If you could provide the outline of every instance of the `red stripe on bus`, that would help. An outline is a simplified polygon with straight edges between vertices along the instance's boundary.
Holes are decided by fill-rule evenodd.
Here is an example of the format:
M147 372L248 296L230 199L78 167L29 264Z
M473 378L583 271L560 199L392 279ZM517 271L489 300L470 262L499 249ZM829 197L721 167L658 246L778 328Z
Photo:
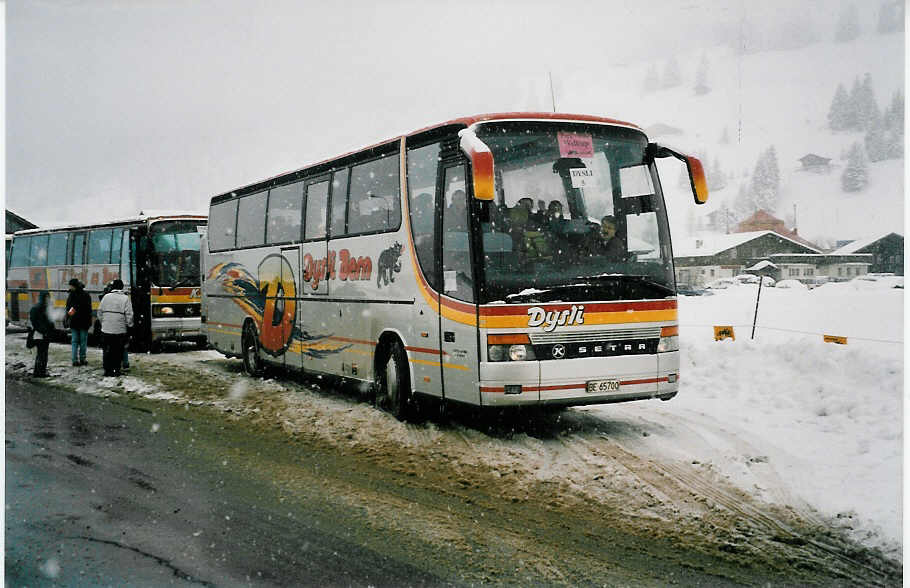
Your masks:
M448 353L437 349L426 348L407 346L406 345L405 349L411 351L421 353L436 355L448 355Z

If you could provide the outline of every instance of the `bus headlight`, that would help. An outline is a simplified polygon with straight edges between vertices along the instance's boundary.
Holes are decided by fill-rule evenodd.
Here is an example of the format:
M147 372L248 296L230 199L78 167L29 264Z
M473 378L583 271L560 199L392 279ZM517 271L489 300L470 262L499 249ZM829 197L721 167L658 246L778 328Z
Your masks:
M660 353L674 351L678 351L679 347L678 326L672 326L670 327L662 327L661 331L661 335L656 352Z
M174 316L174 308L170 306L154 306L153 309L153 315L157 317L170 316Z
M514 344L509 347L509 356L512 361L522 361L535 359L533 348L529 345Z
M487 336L488 350L488 360L492 362L509 361L526 361L536 359L530 340L527 334L492 334Z
M488 345L488 357L489 361L496 362L503 361L506 355L505 350L505 346L499 345Z

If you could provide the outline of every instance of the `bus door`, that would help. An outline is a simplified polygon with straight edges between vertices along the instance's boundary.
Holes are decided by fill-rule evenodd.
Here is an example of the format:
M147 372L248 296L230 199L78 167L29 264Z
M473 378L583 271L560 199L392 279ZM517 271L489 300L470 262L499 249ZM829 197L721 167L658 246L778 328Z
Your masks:
M332 269L329 257L326 226L330 176L323 176L306 181L304 187L303 214L303 239L299 251L299 305L296 322L297 330L301 339L296 347L298 351L296 357L300 367L315 371L328 371L327 357L321 351L324 344L318 337L325 334L328 325L335 324L332 313L337 313L332 304L326 302L329 292L329 282Z
M478 347L477 310L474 294L474 277L470 241L466 172L464 164L443 167L443 179L439 201L442 209L441 254L442 288L444 298L441 304L440 345L444 393L444 398L479 404L480 400L478 384Z
M121 250L121 260L120 275L126 286L128 280L134 319L133 336L141 348L152 344L151 317L151 262L149 255L150 244L144 227L133 227L123 231L121 246L128 249L128 251Z

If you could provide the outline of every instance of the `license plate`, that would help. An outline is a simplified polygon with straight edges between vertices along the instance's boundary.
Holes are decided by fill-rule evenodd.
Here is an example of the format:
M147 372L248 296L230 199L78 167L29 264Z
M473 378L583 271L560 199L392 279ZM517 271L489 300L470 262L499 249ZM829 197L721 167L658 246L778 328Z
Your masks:
M587 382L586 389L588 393L598 393L615 392L620 390L620 384L619 380L612 379L610 380L596 380Z

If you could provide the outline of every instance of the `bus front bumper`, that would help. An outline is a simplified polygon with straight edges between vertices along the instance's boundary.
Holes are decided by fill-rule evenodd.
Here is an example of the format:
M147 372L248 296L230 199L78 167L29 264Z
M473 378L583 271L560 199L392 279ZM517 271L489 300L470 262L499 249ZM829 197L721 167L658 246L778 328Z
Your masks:
M151 326L152 341L174 341L197 340L204 336L200 317L178 317L176 318L153 318Z
M670 398L679 390L679 351L660 353L661 354L520 362L486 362L480 364L480 403L485 406L577 405L620 402L653 398Z

